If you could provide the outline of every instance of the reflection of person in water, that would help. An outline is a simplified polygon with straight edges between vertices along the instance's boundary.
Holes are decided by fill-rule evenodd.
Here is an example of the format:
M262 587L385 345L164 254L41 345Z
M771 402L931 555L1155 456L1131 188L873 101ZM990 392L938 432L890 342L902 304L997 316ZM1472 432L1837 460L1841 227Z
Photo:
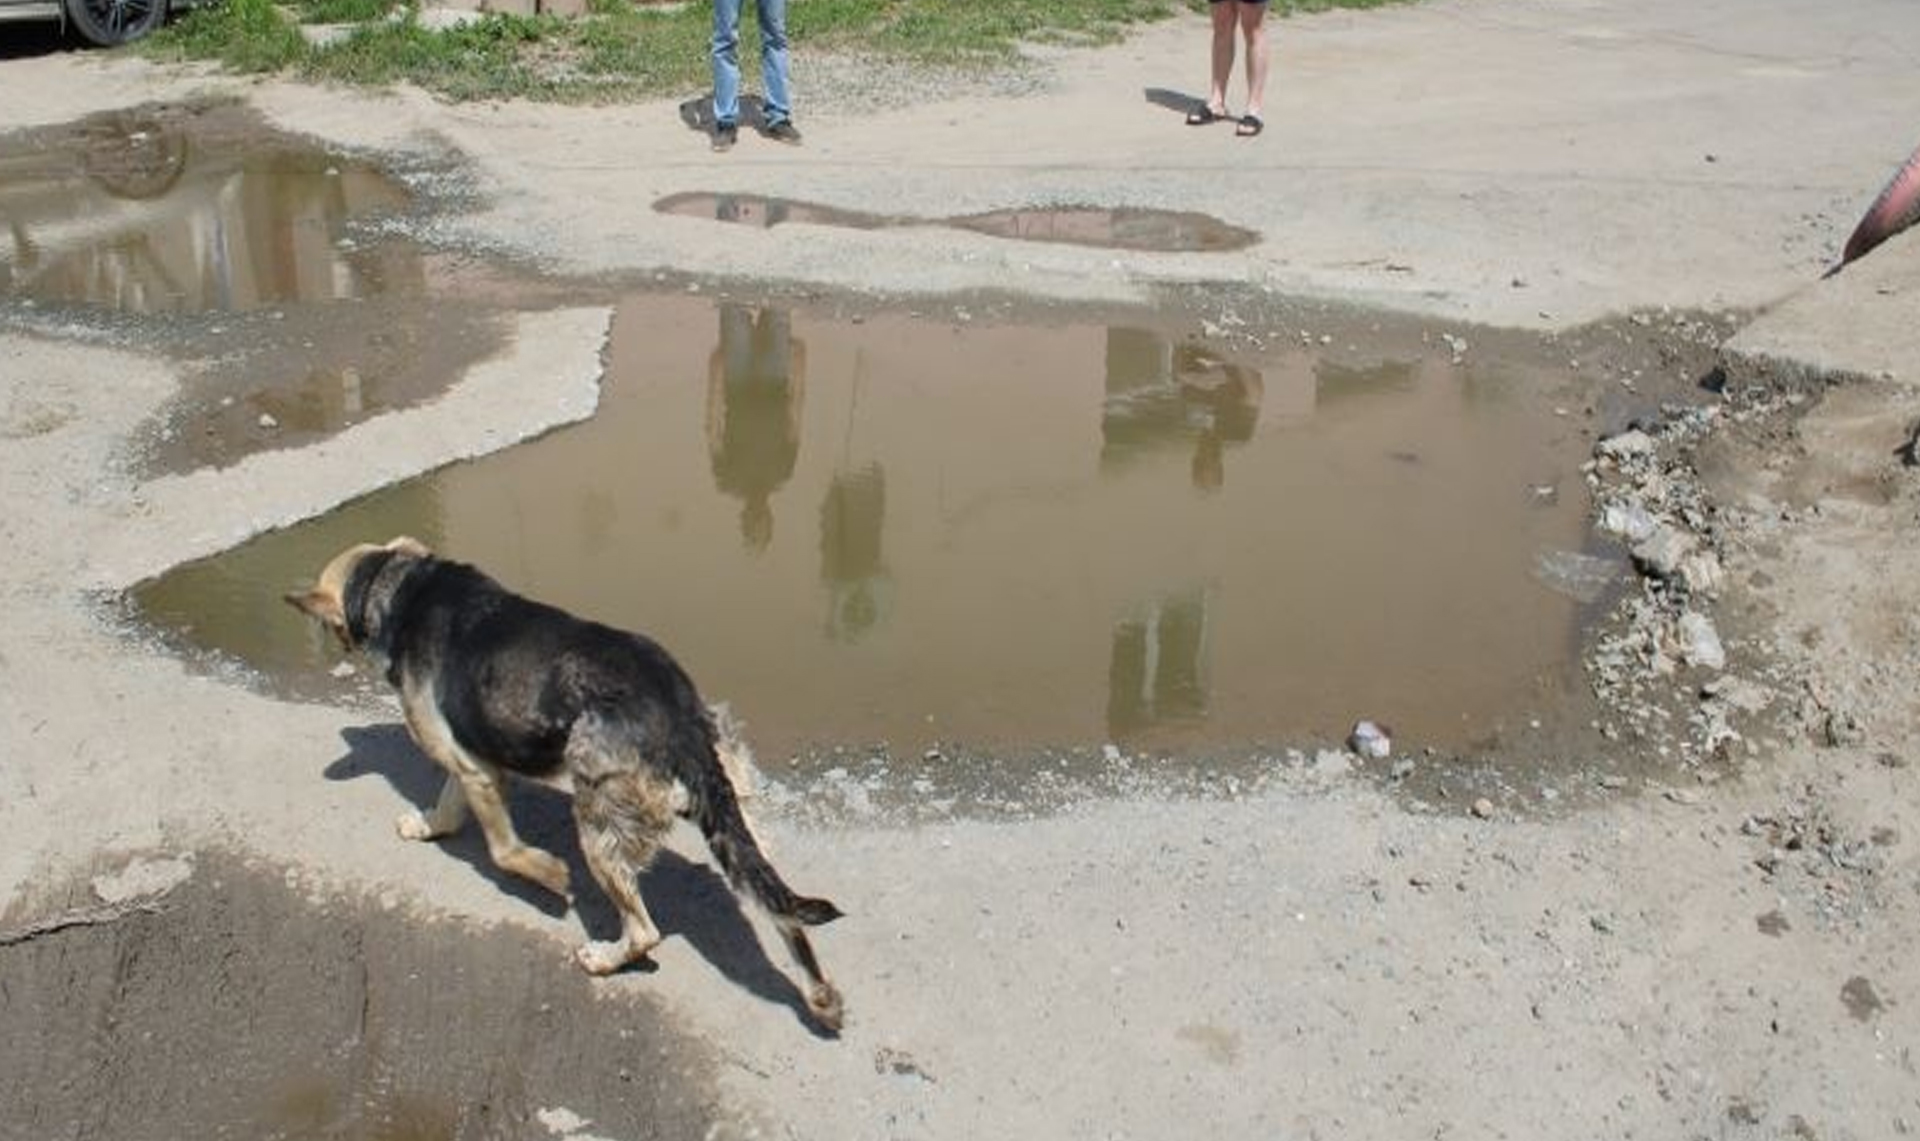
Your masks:
M1229 362L1196 343L1171 344L1153 332L1139 329L1108 329L1106 393L1102 411L1102 464L1117 465L1163 446L1193 442L1191 475L1195 488L1212 491L1224 482L1223 445L1243 443L1252 438L1264 389L1259 371Z
M883 563L881 546L885 509L885 475L877 463L859 469L835 473L821 507L821 576L831 595L826 632L836 641L855 642L876 625L884 611L889 584Z
M707 423L709 453L717 489L742 500L741 529L744 543L752 551L764 550L771 541L774 525L770 497L791 477L798 457L805 368L805 344L791 336L789 314L779 310L761 310L756 314L744 306L723 303L719 313L720 341L710 358Z
M1174 351L1174 372L1189 422L1198 425L1199 433L1191 468L1193 485L1203 490L1217 490L1224 482L1224 444L1243 443L1252 438L1264 389L1262 378L1257 370L1228 362L1196 346L1182 345Z

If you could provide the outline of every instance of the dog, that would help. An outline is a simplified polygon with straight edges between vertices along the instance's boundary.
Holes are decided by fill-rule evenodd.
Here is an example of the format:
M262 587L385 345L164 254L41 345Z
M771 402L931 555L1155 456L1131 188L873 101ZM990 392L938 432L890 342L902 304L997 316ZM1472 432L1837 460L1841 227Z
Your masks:
M571 791L573 813L587 867L622 917L622 938L581 944L574 957L589 974L607 975L643 958L663 939L641 899L637 881L677 817L695 822L736 893L767 910L807 979L806 1006L823 1027L837 1033L845 1016L841 995L820 967L805 930L842 917L833 902L796 895L769 862L742 809L726 732L680 665L657 642L515 594L471 565L437 557L422 542L403 536L386 543L354 545L328 562L313 588L285 595L286 601L330 630L344 649L373 656L398 692L411 738L448 774L433 808L403 814L395 823L403 839L428 840L455 833L470 813L479 820L493 862L571 902L567 864L517 837L505 803L505 776L510 773Z

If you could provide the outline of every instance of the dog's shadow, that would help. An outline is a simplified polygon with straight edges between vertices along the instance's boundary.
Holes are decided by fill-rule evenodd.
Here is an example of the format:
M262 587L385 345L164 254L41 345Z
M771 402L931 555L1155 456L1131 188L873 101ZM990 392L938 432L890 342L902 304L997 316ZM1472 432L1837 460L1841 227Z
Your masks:
M754 928L722 876L709 865L692 861L664 847L640 879L641 891L663 937L681 936L732 982L764 1000L786 1006L816 1035L829 1036L810 1016L801 990L770 961ZM619 937L620 917L593 880L578 843L569 798L557 790L526 782L510 785L509 810L521 838L565 860L574 889L574 906L588 935L599 940ZM346 781L376 774L410 804L424 811L434 806L444 772L418 751L401 723L389 723L342 730L347 752L323 770L329 780ZM478 827L470 823L456 834L434 841L442 850L469 865L505 894L532 905L553 918L565 915L566 905L551 894L494 866ZM650 972L658 968L649 958L629 969Z

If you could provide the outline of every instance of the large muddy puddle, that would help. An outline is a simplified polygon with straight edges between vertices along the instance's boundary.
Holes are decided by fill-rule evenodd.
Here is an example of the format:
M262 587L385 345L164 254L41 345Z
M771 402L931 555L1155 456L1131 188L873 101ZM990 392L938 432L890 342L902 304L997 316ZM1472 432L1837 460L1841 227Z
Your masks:
M1150 316L1037 324L834 313L693 296L635 296L617 307L601 409L589 423L400 485L147 585L138 595L145 612L202 651L247 664L284 689L311 694L375 683L365 672L340 683L334 651L277 599L349 543L408 532L528 593L658 637L682 658L710 696L734 703L764 754L883 742L897 753L1121 744L1187 756L1339 740L1360 717L1387 722L1409 746L1464 748L1541 703L1576 690L1580 620L1616 567L1589 534L1580 469L1591 442L1572 377L1524 339L1472 348L1415 324L1322 313L1313 326L1228 338Z
M295 875L227 856L146 859L104 872L33 909L16 906L0 924L0 1136L21 1141L234 1137L263 1141L450 1141L487 1138L744 1137L715 1090L711 1052L688 1039L656 1002L637 993L654 979L592 981L570 966L562 944L504 927L479 938L455 922L426 920L391 901L306 889Z

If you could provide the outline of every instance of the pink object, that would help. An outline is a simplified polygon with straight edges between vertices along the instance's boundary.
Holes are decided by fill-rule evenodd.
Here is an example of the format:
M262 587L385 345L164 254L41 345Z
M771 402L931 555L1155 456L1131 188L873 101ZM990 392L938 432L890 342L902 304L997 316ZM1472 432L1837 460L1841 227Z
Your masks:
M1920 148L1917 148L1886 186L1858 224L1846 244L1840 264L1844 265L1862 256L1884 241L1920 220Z

